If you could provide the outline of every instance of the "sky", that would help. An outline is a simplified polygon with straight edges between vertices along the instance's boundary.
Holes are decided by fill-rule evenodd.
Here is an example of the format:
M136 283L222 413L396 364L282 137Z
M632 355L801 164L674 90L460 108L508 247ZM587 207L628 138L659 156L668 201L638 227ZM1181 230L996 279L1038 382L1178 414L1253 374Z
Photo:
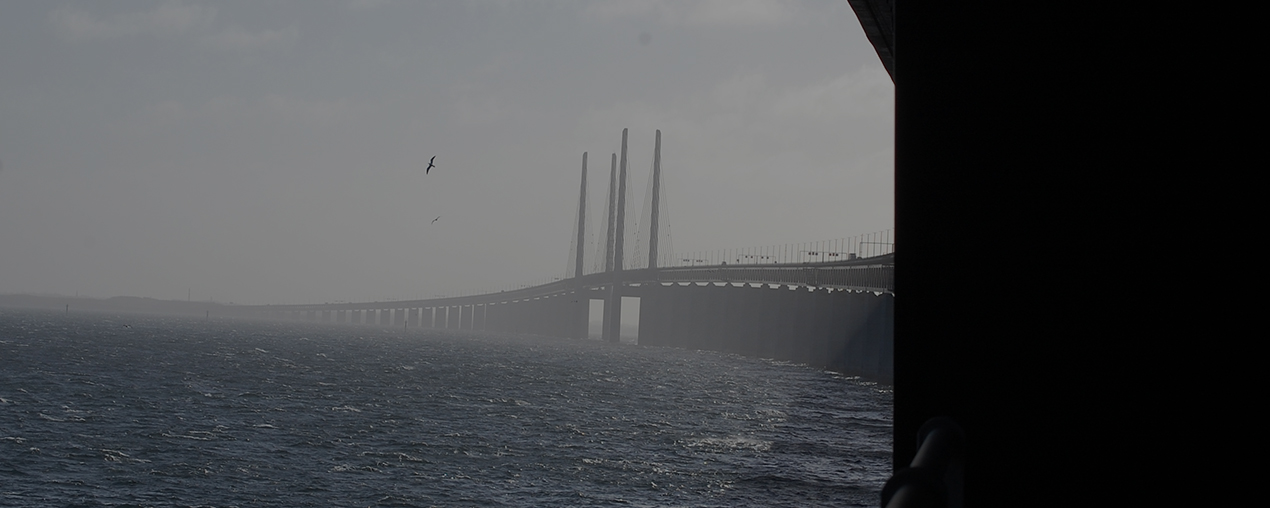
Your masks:
M0 292L206 300L244 304L310 303L424 298L506 289L565 275L577 206L582 153L588 151L591 216L606 197L610 155L620 150L622 128L629 128L629 184L636 214L652 167L654 131L661 129L667 217L676 253L840 238L893 228L893 85L846 0L766 1L753 0L489 1L210 1L0 1ZM437 168L423 172L434 155Z

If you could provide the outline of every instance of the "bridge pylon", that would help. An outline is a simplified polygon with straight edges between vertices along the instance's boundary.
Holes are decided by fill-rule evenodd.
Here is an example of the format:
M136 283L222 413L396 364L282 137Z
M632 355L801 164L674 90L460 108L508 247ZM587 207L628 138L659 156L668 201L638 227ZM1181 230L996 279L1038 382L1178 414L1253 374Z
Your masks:
M584 255L586 243L587 177L587 152L583 152L582 163L580 194L578 208L578 217L574 266L574 278L580 281L584 274ZM580 282L575 285L571 306L572 325L570 329L570 337L578 339L583 339L588 337L589 311L589 298L586 288Z
M661 141L660 129L656 130L655 142L654 161L652 177L652 186L651 209L649 235L648 268L653 269L657 268L658 249L660 202L661 172L660 163Z
M615 225L612 229L613 233L613 253L612 276L607 297L605 303L603 330L603 340L611 343L620 343L621 299L620 285L622 285L621 274L624 262L625 210L626 201L627 161L627 149L628 129L624 127L622 135L621 154L616 193L616 216Z

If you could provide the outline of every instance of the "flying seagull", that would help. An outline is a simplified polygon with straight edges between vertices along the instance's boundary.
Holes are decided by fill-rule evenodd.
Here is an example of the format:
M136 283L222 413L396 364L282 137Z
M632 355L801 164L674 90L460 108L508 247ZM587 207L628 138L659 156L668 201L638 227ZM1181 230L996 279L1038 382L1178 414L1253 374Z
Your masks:
M441 216L438 216L432 220L431 223L435 223Z
M431 168L435 167L434 163L435 157L434 155L430 160L428 167L425 170L425 175L426 173L427 175Z

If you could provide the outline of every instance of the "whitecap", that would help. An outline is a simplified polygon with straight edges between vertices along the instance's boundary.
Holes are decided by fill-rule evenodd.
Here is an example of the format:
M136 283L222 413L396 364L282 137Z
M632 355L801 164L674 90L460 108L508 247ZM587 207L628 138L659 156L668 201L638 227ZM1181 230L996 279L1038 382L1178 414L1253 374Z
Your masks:
M731 449L748 449L758 451L766 451L770 449L772 442L744 436L732 436L723 438L705 438L688 442L688 446L693 447L701 447Z

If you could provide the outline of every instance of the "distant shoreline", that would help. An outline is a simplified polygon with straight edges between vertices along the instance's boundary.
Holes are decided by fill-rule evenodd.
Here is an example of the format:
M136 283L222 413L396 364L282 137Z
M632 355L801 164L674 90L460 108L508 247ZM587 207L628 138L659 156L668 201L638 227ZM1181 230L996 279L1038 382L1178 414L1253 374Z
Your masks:
M142 297L118 296L107 298L96 298L53 295L7 294L0 296L0 307L11 308L62 310L100 312L115 312L202 316L220 311L231 309L235 305L203 301L160 300Z

